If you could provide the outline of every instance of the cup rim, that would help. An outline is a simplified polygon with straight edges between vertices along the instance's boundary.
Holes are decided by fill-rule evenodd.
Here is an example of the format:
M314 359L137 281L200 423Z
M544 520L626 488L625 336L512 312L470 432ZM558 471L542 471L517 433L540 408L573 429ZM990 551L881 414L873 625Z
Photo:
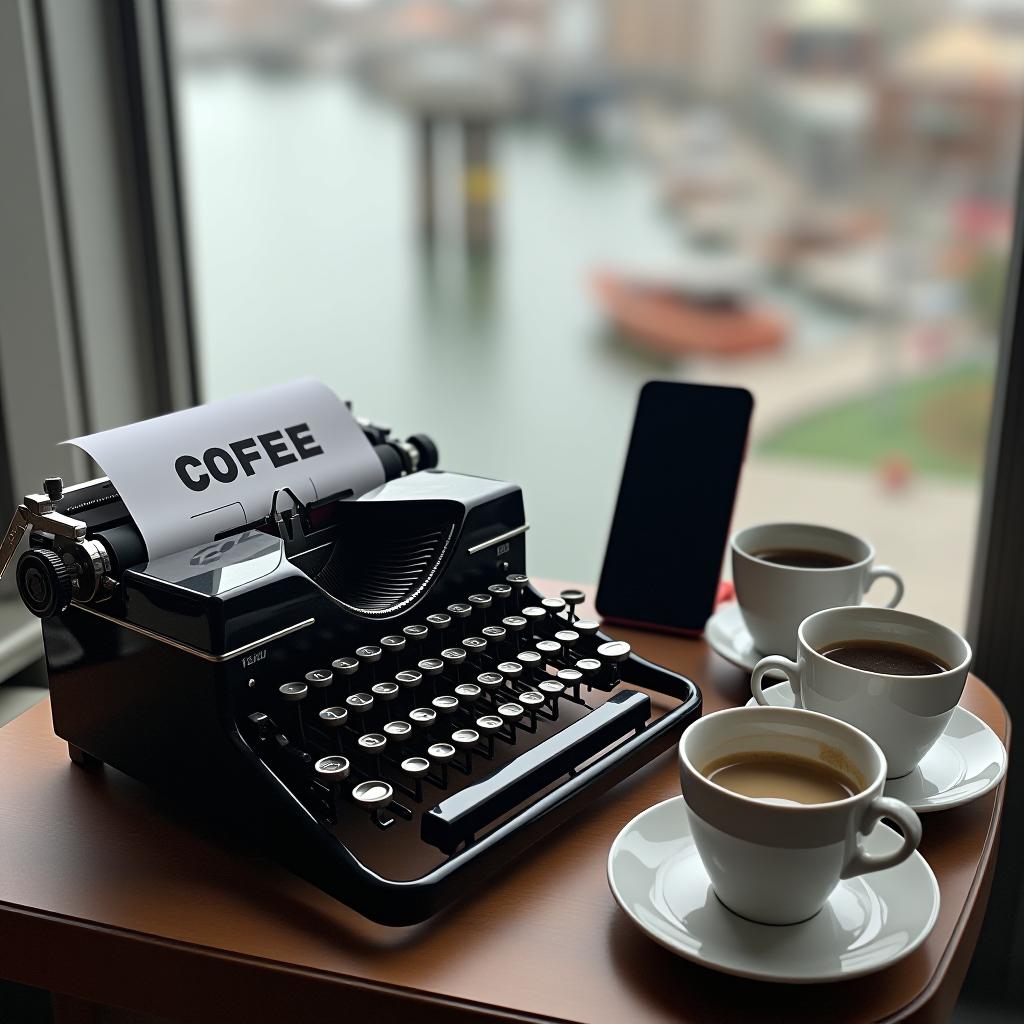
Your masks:
M837 573L859 568L871 563L875 557L875 550L873 544L865 538L846 530L817 523L786 521L773 521L749 525L734 532L730 538L730 548L732 552L758 564L771 566L772 569L787 572ZM826 567L810 567L792 566L766 561L740 547L738 543L739 538L750 531L767 528L789 528L822 530L844 535L864 545L867 549L866 556L847 565Z
M858 728L832 716L802 708L754 707L741 707L722 709L700 718L685 730L678 743L678 756L690 775L700 784L705 785L717 794L739 801L742 806L760 807L788 814L804 814L851 806L879 784L884 786L888 768L885 755L875 740ZM762 720L768 717L788 719L792 716L821 720L843 731L852 732L865 741L874 752L878 763L878 769L861 790L843 799L812 804L768 804L764 800L739 794L712 781L691 761L685 749L685 745L690 732L701 723L719 715L730 716L744 713L761 715Z
M799 648L816 659L862 675L911 684L915 681L930 682L969 669L973 656L973 651L967 639L942 622L896 608L870 606L870 611L879 613L885 618L900 619L909 624L928 625L939 629L953 636L966 647L966 656L956 664L940 672L916 675L891 674L873 671L831 661L816 648L806 641L804 634L805 625L818 618L855 609L863 610L865 605L850 605L822 609L806 617L800 624L797 631Z

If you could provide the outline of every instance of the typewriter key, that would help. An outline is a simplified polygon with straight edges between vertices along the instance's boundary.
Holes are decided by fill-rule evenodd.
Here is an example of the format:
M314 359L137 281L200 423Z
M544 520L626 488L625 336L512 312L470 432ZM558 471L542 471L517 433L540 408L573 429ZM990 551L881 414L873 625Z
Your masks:
M576 621L575 608L585 600L585 594L581 591L577 589L568 589L561 591L560 596L567 606L569 622L572 623Z
M628 659L631 649L630 645L626 642L622 641L609 641L600 645L597 649L597 655L604 661L611 664L618 664L623 662Z
M375 684L371 689L372 694L378 699L383 702L389 702L394 700L399 694L399 685L395 682L386 681Z
M526 606L521 611L521 616L527 620L531 636L536 636L536 629L538 624L545 619L547 614L543 608L535 606Z
M526 690L518 694L518 703L524 708L530 719L529 731L536 731L536 718L537 712L545 703L545 697L539 692L535 690Z
M512 588L517 600L521 600L525 590L529 584L529 577L522 574L514 573L506 576L506 581Z
M569 629L560 629L554 635L554 639L561 643L566 652L573 650L580 639L580 635L577 631Z
M391 743L402 744L408 741L412 734L412 727L409 722L402 720L394 720L386 723L383 727L383 731Z
M555 640L540 640L535 645L536 651L549 663L556 664L562 653L562 644Z
M575 667L582 675L589 691L600 673L602 668L601 662L595 658L584 658L577 660Z
M402 631L407 638L414 641L421 641L427 637L429 631L427 627L419 624L411 624L404 627Z
M596 636L600 628L598 621L578 619L573 624L573 629L582 637L586 639Z
M501 705L497 708L498 715L505 721L512 725L517 722L525 715L525 709L519 702L508 702Z
M411 690L416 688L422 683L423 677L423 673L418 670L402 670L396 673L395 679L404 689Z
M500 602L507 600L512 595L512 587L507 583L499 583L490 585L487 589L494 599Z
M346 656L339 658L332 662L332 668L335 679L340 680L353 675L358 671L360 663L359 660L353 657Z
M543 659L541 654L533 650L523 650L517 654L515 661L522 665L524 672L523 677L523 681L528 683L543 676Z
M488 593L475 593L468 596L468 601L473 608L480 613L484 622L487 622L488 612L493 603L493 597Z
M453 714L458 710L460 703L458 697L448 694L443 694L434 698L431 703L433 709L441 714L448 716Z
M456 686L454 692L462 703L471 705L479 699L482 693L481 687L474 683L463 683Z
M444 663L440 658L427 658L418 662L417 667L423 676L430 677L437 676L443 671Z
M445 613L435 613L427 616L426 621L430 629L436 632L442 632L450 627L452 622L452 617Z
M559 713L559 699L563 694L565 689L564 684L556 679L549 677L538 683L537 688L545 697L548 701L549 706L552 718L557 720Z
M400 766L404 775L413 781L412 795L417 802L422 802L422 779L430 771L430 762L426 757L417 756L404 759Z
M574 668L565 668L558 671L555 678L564 685L566 689L572 689L574 698L579 699L579 690L583 677L583 673Z
M546 597L541 600L541 606L547 614L555 618L566 606L565 601L559 597Z
M412 724L417 728L421 730L425 730L429 728L436 722L437 714L432 708L419 707L411 710L409 714L409 718Z
M375 774L379 773L380 767L380 758L387 746L387 738L384 734L370 732L358 737L357 744L359 751L366 759L371 771Z
M497 672L501 674L504 679L508 681L510 685L510 689L515 689L512 685L522 677L524 669L523 665L516 661L504 661L499 663L496 667Z
M321 726L333 732L339 751L343 751L343 744L341 728L348 720L348 711L342 706L333 706L322 709L317 716Z
M504 721L498 715L486 715L477 719L475 723L476 729L485 740L487 749L485 756L489 758L494 758L494 737L504 729Z
M405 636L395 635L388 635L381 638L380 645L383 649L387 650L393 653L397 653L404 650L407 642Z
M370 693L358 692L347 697L345 702L346 706L350 713L359 716L365 715L372 709L374 702L374 698Z
M476 678L476 682L482 690L489 693L493 693L500 688L504 680L502 673L493 671L487 671L479 674Z
M392 822L383 816L383 808L393 799L393 789L391 785L381 780L369 780L357 784L352 791L352 796L356 803L373 812L372 818L379 827L386 827Z
M462 646L467 652L478 656L483 654L487 647L488 641L482 637L471 636L463 639Z
M330 686L333 681L333 674L331 670L323 669L315 669L305 674L305 681L311 686L322 689Z
M509 633L515 634L523 631L527 625L527 619L520 615L510 615L502 619L502 624Z
M488 625L483 627L480 634L489 642L493 644L500 644L507 638L507 631L505 627L501 626Z
M476 730L469 728L464 728L453 731L451 738L452 745L463 752L463 759L461 765L453 765L461 769L465 774L469 774L471 769L471 752L480 740L480 735Z
M465 619L472 613L473 609L472 605L464 602L457 602L447 606L447 611L453 619Z
M382 648L375 645L367 645L357 648L356 653L357 658L362 662L369 664L374 664L379 661L382 655Z
M448 766L456 755L456 749L451 743L439 742L430 745L427 750L427 755L431 762L440 768L440 776L439 783L442 789L448 787Z
M460 647L450 647L441 651L441 659L449 668L454 669L456 682L461 682L461 666L465 663L467 655L465 650Z
M347 758L340 756L328 756L318 760L313 767L316 775L326 782L337 782L348 778L350 771L350 764Z

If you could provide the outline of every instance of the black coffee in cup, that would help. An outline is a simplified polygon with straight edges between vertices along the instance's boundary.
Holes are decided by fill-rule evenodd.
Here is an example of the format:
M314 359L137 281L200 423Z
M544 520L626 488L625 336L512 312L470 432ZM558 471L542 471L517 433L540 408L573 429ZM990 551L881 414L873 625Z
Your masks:
M933 675L948 671L952 667L930 653L907 644L874 640L845 641L820 650L820 654L833 661L859 670L886 675Z
M813 569L836 568L854 565L854 560L840 555L808 548L776 548L751 552L759 560L775 564L797 568L809 568Z

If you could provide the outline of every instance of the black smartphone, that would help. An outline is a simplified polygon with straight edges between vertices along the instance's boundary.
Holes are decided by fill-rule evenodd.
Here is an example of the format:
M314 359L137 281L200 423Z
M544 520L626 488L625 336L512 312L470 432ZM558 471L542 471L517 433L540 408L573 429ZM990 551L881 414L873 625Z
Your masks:
M625 624L688 634L699 634L713 610L753 406L753 397L746 389L651 380L641 390L595 603L603 618Z

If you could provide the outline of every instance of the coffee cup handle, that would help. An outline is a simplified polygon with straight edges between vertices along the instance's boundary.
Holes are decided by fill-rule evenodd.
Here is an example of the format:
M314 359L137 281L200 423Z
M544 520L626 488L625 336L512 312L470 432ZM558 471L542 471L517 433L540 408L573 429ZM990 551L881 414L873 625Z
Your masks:
M751 677L751 691L756 703L762 706L770 706L762 687L762 680L769 671L776 670L781 671L789 681L794 695L796 708L801 706L800 695L800 668L797 663L781 656L772 655L763 658L756 664Z
M894 608L900 603L904 593L904 584L900 575L891 567L882 565L873 567L868 570L865 591L869 590L876 580L883 578L889 578L894 583L894 594L885 607Z
M866 853L860 841L855 838L856 849L840 876L844 879L888 868L903 862L917 849L923 833L919 817L907 804L893 798L880 796L873 799L866 809L858 830L859 834L866 835L874 829L882 818L889 818L897 823L903 833L903 840L899 848L890 853L880 855Z

